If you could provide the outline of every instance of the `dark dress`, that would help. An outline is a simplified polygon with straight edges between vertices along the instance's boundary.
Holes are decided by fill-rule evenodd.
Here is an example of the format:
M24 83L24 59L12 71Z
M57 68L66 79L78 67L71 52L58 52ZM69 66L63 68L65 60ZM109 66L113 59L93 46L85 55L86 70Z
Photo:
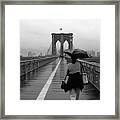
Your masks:
M76 88L80 88L81 92L84 87L83 85L82 74L82 68L79 62L77 62L73 63L75 64L71 63L68 65L67 76L69 76L67 83L68 90L75 89Z
M81 92L84 87L83 85L82 74L81 74L78 72L77 72L73 74L69 74L69 77L67 82L68 90L70 90L74 88L75 89L76 88L80 88Z

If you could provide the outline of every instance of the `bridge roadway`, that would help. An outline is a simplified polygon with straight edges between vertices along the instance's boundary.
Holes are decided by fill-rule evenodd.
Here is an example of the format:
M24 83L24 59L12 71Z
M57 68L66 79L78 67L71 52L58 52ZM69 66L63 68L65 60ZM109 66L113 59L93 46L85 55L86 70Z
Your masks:
M64 59L59 59L59 58L54 61L38 69L33 72L29 73L26 77L25 83L24 84L20 89L20 99L23 100L69 100L69 92L65 93L60 87L61 86L61 82L64 78L66 71L66 60ZM100 98L100 94L98 90L90 83L87 85L85 85L82 93L80 93L80 95L79 99L82 100L99 100Z

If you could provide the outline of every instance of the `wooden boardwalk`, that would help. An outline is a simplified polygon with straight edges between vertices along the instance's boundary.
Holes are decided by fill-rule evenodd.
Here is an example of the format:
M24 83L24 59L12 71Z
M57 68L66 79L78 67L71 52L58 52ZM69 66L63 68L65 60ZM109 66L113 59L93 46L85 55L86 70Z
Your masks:
M24 85L20 88L20 99L23 100L37 100L41 99L48 100L69 100L69 92L65 93L60 87L61 86L61 82L64 78L66 71L67 66L66 61L65 59L62 59L60 63L60 59L56 59L56 60L50 63L43 67L42 67L35 71L27 75ZM85 85L82 93L80 93L80 100L99 100L100 98L100 94L98 90L90 83L87 85ZM58 64L59 62L59 66ZM57 65L57 69L56 67Z

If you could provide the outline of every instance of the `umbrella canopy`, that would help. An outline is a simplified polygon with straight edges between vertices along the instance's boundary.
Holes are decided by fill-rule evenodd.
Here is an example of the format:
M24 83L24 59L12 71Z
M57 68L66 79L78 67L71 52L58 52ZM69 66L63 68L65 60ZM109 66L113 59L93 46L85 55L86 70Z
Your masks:
M70 56L72 55L72 52L68 49L64 51L64 53Z
M89 58L89 57L86 51L79 49L75 49L71 52L72 51L64 51L65 54L67 54L71 57L73 57L81 59L85 58Z
M69 55L70 57L72 54L72 53L68 51L64 51L64 53Z
M89 57L86 51L79 49L74 49L72 53L72 55L74 55L76 57L81 59L85 58L89 58Z

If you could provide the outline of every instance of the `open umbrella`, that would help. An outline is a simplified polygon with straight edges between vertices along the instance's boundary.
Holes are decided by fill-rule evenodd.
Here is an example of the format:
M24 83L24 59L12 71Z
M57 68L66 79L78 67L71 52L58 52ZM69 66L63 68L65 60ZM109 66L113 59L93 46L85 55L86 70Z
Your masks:
M66 50L63 52L71 57L72 53L70 50Z
M89 58L89 57L86 51L79 49L74 49L72 53L72 55L73 55L77 58L84 59L85 58Z
M74 49L72 52L67 50L65 51L64 52L64 53L69 55L71 57L75 57L80 59L89 58L89 56L86 51L79 49Z

